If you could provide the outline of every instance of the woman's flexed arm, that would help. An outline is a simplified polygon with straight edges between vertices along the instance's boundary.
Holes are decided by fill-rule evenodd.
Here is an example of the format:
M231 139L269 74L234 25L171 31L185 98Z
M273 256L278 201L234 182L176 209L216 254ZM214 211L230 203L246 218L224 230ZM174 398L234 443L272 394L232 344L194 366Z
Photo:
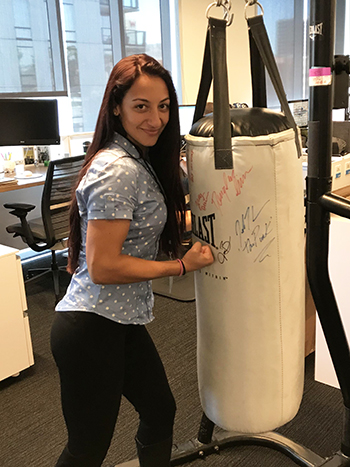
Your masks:
M86 243L86 254L87 264L90 276L93 282L100 284L118 284L138 282L155 279L161 277L174 276L179 275L181 268L178 260L166 261L151 261L121 253L124 242L127 237L131 221L122 219L110 220L90 220L88 223ZM197 242L193 246L186 254L183 259L187 272L194 271L210 264L214 261L210 248Z

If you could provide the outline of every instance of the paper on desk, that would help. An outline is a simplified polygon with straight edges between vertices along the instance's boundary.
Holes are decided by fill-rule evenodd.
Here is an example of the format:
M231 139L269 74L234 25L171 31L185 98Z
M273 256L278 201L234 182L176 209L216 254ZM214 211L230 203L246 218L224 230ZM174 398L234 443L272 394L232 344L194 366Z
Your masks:
M38 178L43 177L44 174L34 174L36 173L29 175L22 174L20 175L16 175L15 178L18 179L27 179Z
M18 181L14 178L5 178L5 177L2 179L0 179L0 183L16 182Z

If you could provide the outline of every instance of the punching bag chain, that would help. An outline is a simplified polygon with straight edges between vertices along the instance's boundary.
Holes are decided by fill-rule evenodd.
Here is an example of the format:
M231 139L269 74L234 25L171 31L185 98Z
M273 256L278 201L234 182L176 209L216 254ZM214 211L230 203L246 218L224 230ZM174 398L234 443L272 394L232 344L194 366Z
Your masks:
M246 2L245 8L244 11L246 21L247 19L247 8L251 6L257 5L259 6L261 10L261 14L264 15L264 10L262 6L259 2L260 1L254 0L245 0Z
M218 1L212 3L207 7L206 12L206 16L208 20L209 18L209 13L210 9L214 6L216 7L220 7L220 6L224 8L224 19L229 27L232 23L233 19L233 15L231 12L231 0L216 0Z

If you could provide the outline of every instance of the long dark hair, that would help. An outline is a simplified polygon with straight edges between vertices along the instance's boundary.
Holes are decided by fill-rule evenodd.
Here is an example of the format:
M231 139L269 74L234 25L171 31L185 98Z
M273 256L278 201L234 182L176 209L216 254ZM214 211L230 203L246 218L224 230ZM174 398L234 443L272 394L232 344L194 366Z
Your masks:
M88 149L83 166L80 172L77 185L86 173L95 155L112 141L114 131L126 137L126 133L119 119L113 112L117 105L121 104L125 95L139 76L143 74L163 78L168 90L170 99L170 108L169 121L154 146L149 149L150 162L157 175L165 193L168 213L167 221L161 237L161 249L168 255L172 254L176 256L179 252L182 236L185 229L185 202L180 177L179 159L180 151L180 134L178 108L178 103L175 89L169 73L160 63L153 58L145 54L127 56L121 60L114 66L107 83L98 118L92 142ZM70 233L68 241L68 272L73 273L78 266L79 254L81 246L81 238L80 217L75 192L72 199L70 214Z

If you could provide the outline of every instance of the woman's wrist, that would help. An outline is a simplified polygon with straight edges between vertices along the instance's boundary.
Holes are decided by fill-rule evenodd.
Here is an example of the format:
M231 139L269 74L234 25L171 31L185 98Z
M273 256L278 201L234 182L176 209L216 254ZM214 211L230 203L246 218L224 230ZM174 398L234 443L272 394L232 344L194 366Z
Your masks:
M187 272L187 269L185 263L183 259L181 259L181 261L183 268L184 272L183 270L183 274L184 276Z
M178 258L177 261L179 263L180 267L180 273L177 275L181 276L184 276L186 273L186 268L184 263L183 260Z

